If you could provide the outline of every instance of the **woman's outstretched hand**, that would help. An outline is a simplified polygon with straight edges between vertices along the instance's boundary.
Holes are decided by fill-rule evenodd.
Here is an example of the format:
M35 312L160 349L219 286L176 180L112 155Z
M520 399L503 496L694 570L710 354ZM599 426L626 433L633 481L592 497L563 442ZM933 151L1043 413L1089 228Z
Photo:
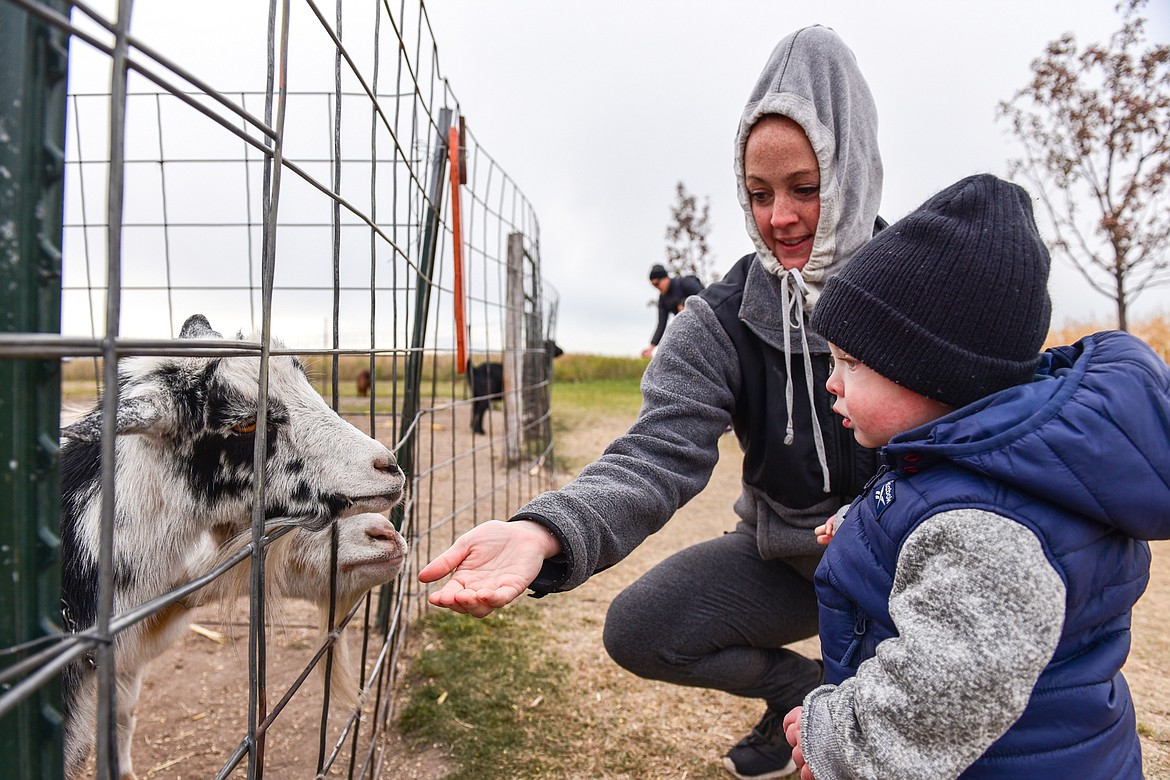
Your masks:
M475 527L457 539L453 545L422 569L417 576L421 582L431 583L451 574L450 580L428 597L431 604L481 618L506 605L522 594L539 573L545 559L561 552L560 544L547 528L532 521L521 520L512 522L490 521Z

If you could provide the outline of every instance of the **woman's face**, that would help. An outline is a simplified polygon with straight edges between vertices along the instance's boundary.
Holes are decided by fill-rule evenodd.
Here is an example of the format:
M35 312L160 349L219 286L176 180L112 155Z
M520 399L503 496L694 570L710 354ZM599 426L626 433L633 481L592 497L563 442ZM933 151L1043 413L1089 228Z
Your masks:
M768 116L761 119L750 132L745 149L745 181L756 226L763 240L784 269L803 269L810 257L820 213L820 173L816 156L806 135L797 123L785 117Z

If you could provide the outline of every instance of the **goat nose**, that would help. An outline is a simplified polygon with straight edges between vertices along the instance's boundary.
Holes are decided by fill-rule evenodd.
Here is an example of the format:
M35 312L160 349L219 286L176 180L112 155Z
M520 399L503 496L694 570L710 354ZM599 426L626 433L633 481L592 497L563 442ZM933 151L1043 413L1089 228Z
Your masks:
M386 450L374 459L373 466L375 470L383 472L396 472L398 468L397 460L389 450Z
M392 541L396 532L391 524L387 523L376 523L367 528L366 532L368 537L375 540Z

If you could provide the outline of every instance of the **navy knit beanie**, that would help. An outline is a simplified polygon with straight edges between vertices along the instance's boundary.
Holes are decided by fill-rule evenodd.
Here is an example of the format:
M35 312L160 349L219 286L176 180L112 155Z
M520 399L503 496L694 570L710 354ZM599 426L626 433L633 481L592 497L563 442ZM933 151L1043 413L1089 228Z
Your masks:
M813 313L810 327L830 342L895 383L953 407L961 407L1000 390L1030 381L1039 363L1041 349L1049 327L1051 310L1047 286L1050 258L1034 222L1030 196L1020 187L986 174L968 177L941 191L905 217L879 233L855 254L843 271L828 281Z
M660 264L656 264L652 266L649 275L649 279L652 281L662 278L668 277L668 273L664 266Z

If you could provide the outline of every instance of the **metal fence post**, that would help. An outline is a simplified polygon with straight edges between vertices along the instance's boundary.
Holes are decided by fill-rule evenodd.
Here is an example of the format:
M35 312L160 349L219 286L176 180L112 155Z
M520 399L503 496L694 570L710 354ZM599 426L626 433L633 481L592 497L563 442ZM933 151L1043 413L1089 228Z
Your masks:
M67 49L66 37L10 3L0 3L0 47L6 64L0 70L0 333L60 333L61 260ZM60 612L59 529L60 482L57 457L60 414L60 365L57 359L17 359L0 355L0 647L11 648L57 632ZM56 680L33 693L0 719L0 777L49 779L63 777L61 688ZM69 2L46 0L45 5L68 16ZM0 659L0 666L20 660L11 656Z
M419 273L415 295L414 319L406 369L402 421L403 426L412 425L418 412L426 332L441 223L442 199L444 190L447 158L447 136L452 116L452 110L443 107L440 111L428 180L428 199L424 224L424 233L418 265ZM413 434L406 437L399 463L409 483L413 476L411 449L414 438Z
M415 292L415 305L411 340L407 357L403 391L402 430L412 426L419 411L426 330L441 226L442 199L445 189L448 152L447 137L453 114L450 108L441 108L435 132L435 140L428 177L428 197L420 255L418 261L419 275ZM409 487L414 478L414 453L417 431L411 431L403 440L397 459ZM377 627L383 634L388 630L390 605L389 586L383 586L379 603ZM406 502L400 502L391 512L391 520L397 529L402 527Z
M509 464L520 461L524 408L520 390L523 386L523 359L526 347L524 338L525 320L524 263L526 257L523 234L516 232L509 234L506 282L505 341L503 360L505 424L505 459Z

